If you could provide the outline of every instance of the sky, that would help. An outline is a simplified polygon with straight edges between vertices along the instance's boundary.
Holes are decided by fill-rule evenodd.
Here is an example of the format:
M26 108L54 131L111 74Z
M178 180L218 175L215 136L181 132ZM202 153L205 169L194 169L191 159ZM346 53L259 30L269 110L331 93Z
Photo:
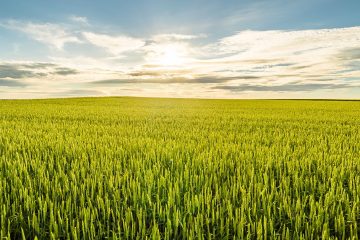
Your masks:
M180 1L162 0L135 0L131 1L109 0L64 0L60 1L38 0L1 0L0 17L0 99L100 96L185 97L200 98L327 98L360 99L360 0L274 0L270 1L230 0L184 0Z

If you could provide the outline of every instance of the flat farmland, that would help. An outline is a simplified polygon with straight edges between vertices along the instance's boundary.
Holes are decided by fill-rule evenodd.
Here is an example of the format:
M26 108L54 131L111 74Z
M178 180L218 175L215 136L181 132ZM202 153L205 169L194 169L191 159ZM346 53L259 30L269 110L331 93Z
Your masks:
M360 234L360 101L280 100L216 100L113 97L109 98L85 98L30 100L0 100L0 190L1 238L16 239L239 239L357 239Z

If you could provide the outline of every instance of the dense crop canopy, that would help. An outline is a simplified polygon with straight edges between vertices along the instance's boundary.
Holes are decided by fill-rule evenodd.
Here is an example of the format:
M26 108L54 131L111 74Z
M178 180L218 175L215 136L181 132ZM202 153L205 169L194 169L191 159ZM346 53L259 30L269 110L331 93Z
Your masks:
M360 233L360 101L280 101L161 99L135 98L81 98L72 99L0 101L0 190L1 238L51 239L101 239L110 238L117 239L224 239L261 238L298 239L357 238Z

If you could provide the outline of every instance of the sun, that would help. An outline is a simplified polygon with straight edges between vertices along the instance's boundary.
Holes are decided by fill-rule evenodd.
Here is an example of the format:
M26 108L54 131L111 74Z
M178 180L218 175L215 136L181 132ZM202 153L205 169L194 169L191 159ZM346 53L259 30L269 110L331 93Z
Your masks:
M145 57L146 62L150 64L154 64L160 67L169 68L181 68L191 63L190 54L191 56L191 51L188 45L183 43L173 42L167 42L165 43L160 43L151 45L146 48L148 52Z
M173 44L169 44L162 47L161 51L159 52L158 59L159 64L165 66L177 66L185 64L186 58L186 49L185 49L181 46Z
M163 53L161 57L161 64L164 65L179 65L182 61L181 57L175 48L167 47L169 48L164 49Z

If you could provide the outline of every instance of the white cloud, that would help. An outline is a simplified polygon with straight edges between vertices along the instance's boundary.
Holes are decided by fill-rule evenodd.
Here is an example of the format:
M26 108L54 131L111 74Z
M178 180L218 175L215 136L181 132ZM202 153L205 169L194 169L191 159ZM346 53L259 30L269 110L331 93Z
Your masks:
M317 48L326 48L335 50L340 48L353 46L359 43L360 27L354 27L350 28L328 29L311 30L289 31L253 31L249 30L240 32L236 34L222 39L218 42L210 46L217 49L219 54L228 53L242 53L244 56L249 57L258 56L295 53L302 51L313 51Z
M288 75L287 79L296 79L304 81L308 81L310 75L316 75L320 78L331 78L338 79L349 77L350 73L336 74L337 71L342 71L346 66L347 61L338 57L339 54L350 54L347 49L359 48L360 44L360 27L311 30L287 31L243 31L231 36L220 39L218 42L207 45L203 50L203 54L208 60L202 61L205 67L213 66L213 70L241 71L262 76L266 79L272 78L275 79L280 75ZM290 78L289 75L295 75Z
M13 20L10 20L5 22L1 23L1 26L22 32L26 34L31 38L35 40L60 50L63 49L64 45L68 43L81 43L80 39L65 28L60 25L51 23L41 23L25 22Z
M73 15L69 17L70 20L74 22L86 25L90 24L88 22L88 19L86 17Z
M141 39L131 37L122 35L118 36L114 36L102 34L99 34L91 32L84 32L83 35L89 42L96 46L101 47L105 49L110 53L114 55L118 55L125 52L137 50L138 49L145 45L145 41Z
M55 24L38 24L14 21L7 21L3 26L27 33L32 38L60 49L67 43L85 41L89 43L84 45L75 52L58 51L46 57L53 63L65 68L73 69L77 74L67 75L72 72L66 70L52 71L38 70L32 77L22 78L16 82L9 82L10 78L3 79L3 85L8 84L13 91L18 91L22 85L27 84L25 90L38 91L43 86L45 91L52 89L70 90L74 87L81 89L70 94L90 94L93 89L111 94L124 94L147 96L224 97L283 97L287 98L296 97L302 98L331 97L341 98L360 96L360 27L310 30L300 30L242 31L201 46L199 41L193 41L204 35L161 34L142 39L119 34L115 35L100 34L94 30L85 31L80 28L79 37L71 30ZM103 83L86 85L94 81ZM99 51L98 47L103 48L106 52ZM24 71L20 74L29 74Z
M153 36L152 39L152 40L157 42L174 41L182 41L191 40L199 38L203 38L207 36L204 34L194 35L178 34L172 33L170 34L158 34Z

